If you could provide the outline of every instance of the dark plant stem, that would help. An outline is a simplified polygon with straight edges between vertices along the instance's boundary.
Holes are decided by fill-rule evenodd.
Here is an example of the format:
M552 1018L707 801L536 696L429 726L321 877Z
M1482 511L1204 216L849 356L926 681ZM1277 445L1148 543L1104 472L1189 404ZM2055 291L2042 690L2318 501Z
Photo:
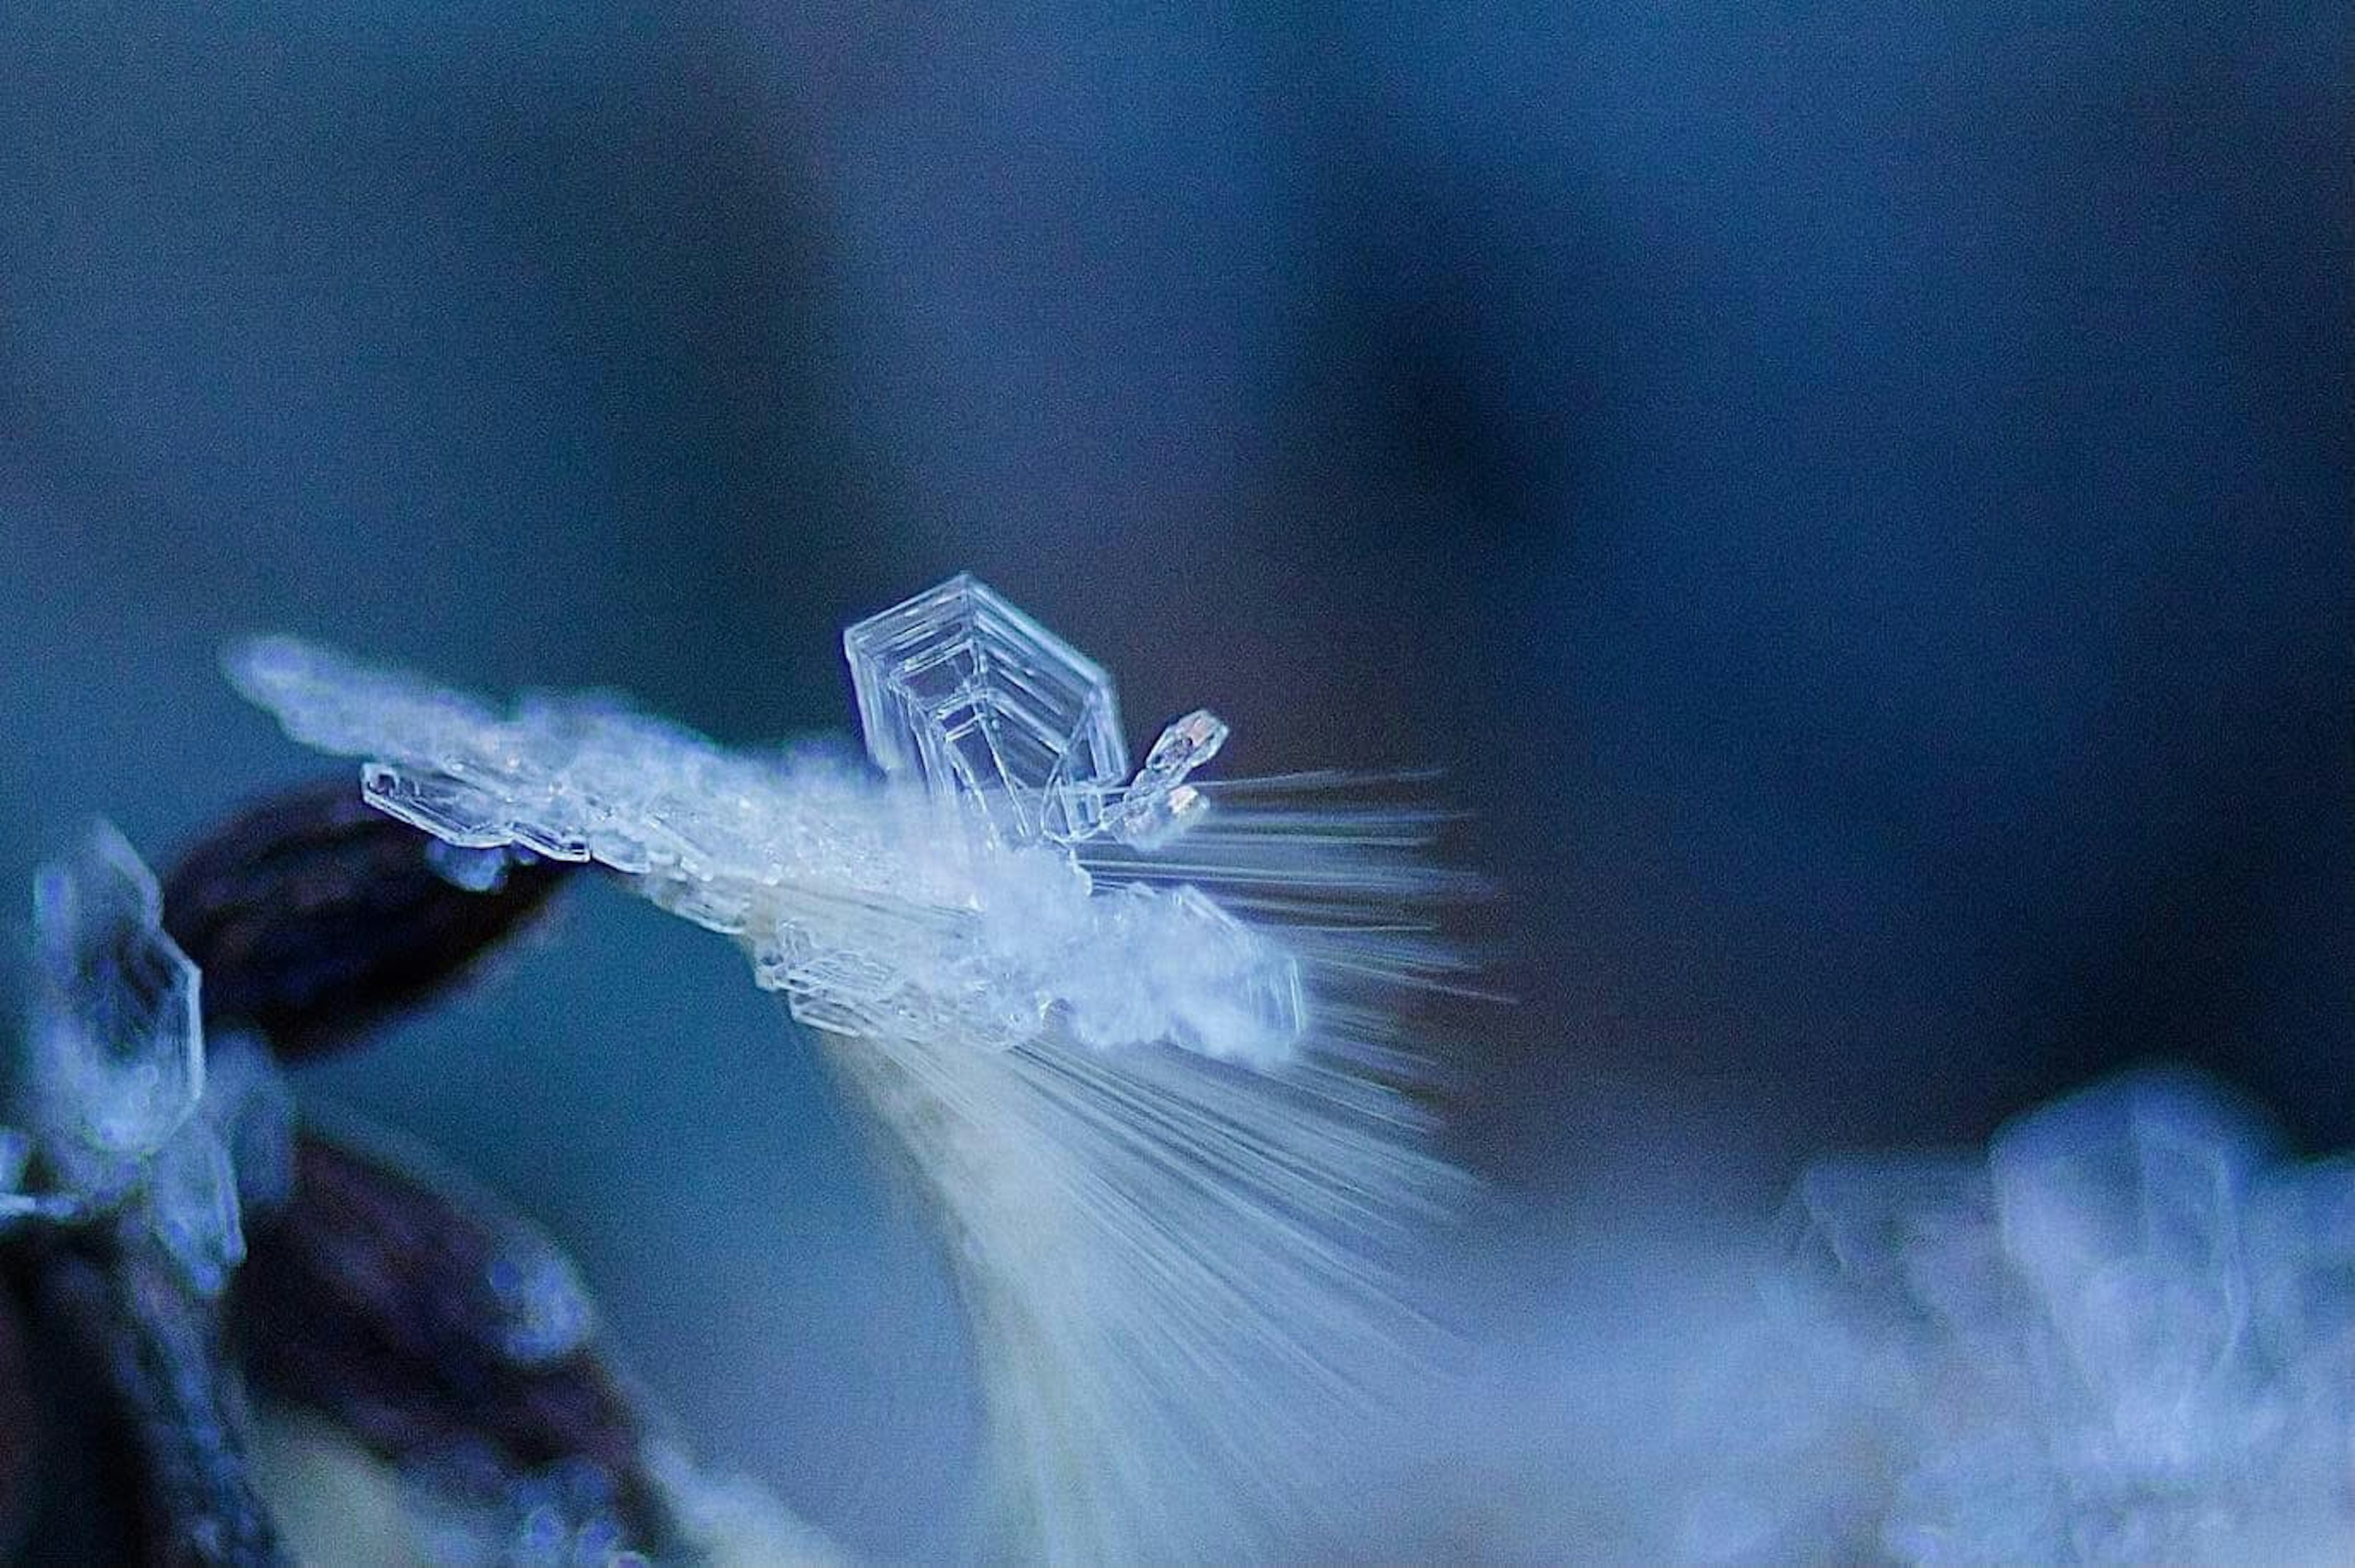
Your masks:
M105 1369L148 1475L148 1528L144 1560L158 1568L261 1568L289 1563L269 1514L253 1484L242 1395L221 1352L214 1307L181 1285L165 1260L141 1246L128 1246L103 1258L62 1250L44 1261L39 1284L53 1320L72 1325Z
M431 999L536 915L572 867L545 860L510 865L496 887L476 892L459 887L436 869L433 840L365 804L355 779L347 775L317 780L258 802L195 844L163 880L165 927L203 972L202 997L208 1027L243 1026L261 1031L283 1059L311 1057L353 1043L376 1024Z

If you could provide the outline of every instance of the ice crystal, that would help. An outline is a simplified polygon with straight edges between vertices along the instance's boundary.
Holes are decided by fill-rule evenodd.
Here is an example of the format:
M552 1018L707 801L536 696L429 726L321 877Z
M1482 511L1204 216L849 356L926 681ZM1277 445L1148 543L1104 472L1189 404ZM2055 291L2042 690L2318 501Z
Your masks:
M1207 710L1199 709L1172 723L1156 741L1135 781L1123 792L1113 816L1113 831L1123 840L1142 848L1159 848L1188 828L1207 805L1207 796L1186 781L1188 775L1213 758L1230 735L1227 725Z
M361 786L370 803L443 841L442 871L468 888L494 885L504 852L599 862L634 879L656 904L745 944L762 986L783 992L802 1022L835 1032L1005 1047L1058 1029L1103 1050L1168 1041L1213 1056L1267 1062L1287 1056L1306 1027L1296 957L1199 891L1098 880L1083 862L1094 842L1161 852L1202 817L1208 796L1186 779L1224 742L1225 725L1201 711L1173 723L1130 783L1113 685L1099 668L967 576L850 627L845 640L877 779L816 760L741 754L604 699L535 698L509 713L282 638L249 645L232 663L241 690L273 711L297 740L365 758ZM1106 975L1136 976L1140 984L1107 987Z
M240 1200L268 1203L282 1194L288 1155L286 1092L260 1046L236 1038L224 1042L211 1072L197 1007L199 975L162 927L160 896L153 875L117 831L100 822L72 855L41 868L35 883L35 936L39 972L28 1039L33 1059L25 1079L27 1113L61 1190L43 1198L23 1195L17 1210L81 1215L113 1213L127 1232L143 1233L168 1255L192 1289L216 1295L244 1253Z
M887 777L918 773L933 795L964 809L989 834L1018 842L1084 833L1101 818L1102 802L1128 772L1113 684L1104 671L967 573L849 627L843 637L869 756Z
M33 1075L65 1130L104 1156L143 1156L155 1154L194 1110L204 1085L197 971L161 926L161 897L155 879L116 829L96 823L72 858L47 865L36 875L35 912L39 982L31 1039L38 1064Z

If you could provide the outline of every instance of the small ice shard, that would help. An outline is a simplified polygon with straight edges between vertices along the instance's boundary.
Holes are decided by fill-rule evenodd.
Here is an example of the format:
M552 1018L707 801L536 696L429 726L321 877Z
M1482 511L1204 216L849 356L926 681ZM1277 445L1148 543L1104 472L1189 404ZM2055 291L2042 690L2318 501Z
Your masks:
M254 1037L231 1034L209 1043L206 1095L192 1126L199 1125L228 1152L240 1204L249 1209L274 1209L293 1194L296 1114L291 1089L266 1046Z
M486 1265L485 1281L502 1312L501 1349L518 1366L543 1366L577 1351L588 1342L594 1328L594 1314L586 1291L570 1262L553 1246L535 1235L521 1233L507 1238L505 1246Z
M505 883L511 856L507 847L484 848L464 848L436 837L428 840L425 852L427 861L438 875L453 885L469 892L486 893L498 891Z
M1171 973L1174 1026L1170 1034L1180 1043L1205 1055L1266 1065L1284 1059L1306 1027L1298 962L1291 954L1248 926L1196 888L1183 885L1169 895L1173 931L1159 951Z
M2247 1328L2240 1221L2264 1147L2250 1130L2203 1096L2177 1083L2157 1080L2064 1100L2012 1126L1992 1142L1987 1158L2005 1242L2018 1275L2036 1291L2077 1376L2148 1424L2165 1411L2188 1409L2227 1369Z
M266 1210L284 1201L292 1188L293 1158L293 1102L288 1089L263 1044L248 1037L229 1035L216 1047L198 1109L157 1152L133 1164L135 1200L125 1208L120 1222L128 1231L144 1231L169 1258L189 1289L207 1296L219 1295L246 1254L242 1216L247 1209Z
M782 987L796 1019L808 1026L840 1034L868 1035L894 1033L895 1016L892 1005L905 988L905 980L888 965L843 950L830 950L799 964L784 973Z
M1853 1294L1891 1313L1911 1312L1932 1303L1934 1311L1949 1312L1958 1304L1941 1290L1972 1262L1972 1249L1994 1245L1988 1186L1982 1164L1934 1153L1902 1159L1882 1157L1826 1157L1802 1173L1782 1224L1791 1276L1823 1288Z
M70 859L47 865L37 874L34 913L39 976L32 1030L38 1092L72 1135L106 1156L144 1156L157 1151L189 1116L202 1093L204 1079L197 968L161 926L161 897L155 880L116 829L100 821Z
M1103 956L1074 968L1060 988L1070 1030L1081 1042L1103 1049L1134 1040L1166 1039L1202 1055L1265 1066L1286 1059L1301 1038L1306 1023L1299 965L1293 954L1241 922L1198 889L1184 885L1170 891L1124 888L1106 898Z
M960 574L929 592L850 626L843 637L869 756L886 775L920 773L931 793L972 814L1000 841L1022 844L1046 836L1072 837L1092 828L1106 791L1115 790L1128 773L1113 683L1104 671L969 574Z
M495 793L465 781L373 763L362 770L362 795L377 808L457 848L494 849L511 842L514 837L506 803Z
M208 1296L219 1294L245 1253L236 1178L227 1148L208 1126L194 1124L157 1152L148 1166L145 1223L191 1288Z
M1122 795L1112 829L1120 839L1136 848L1151 849L1166 844L1187 827L1207 804L1199 790L1185 782L1188 775L1213 758L1229 737L1229 726L1206 709L1197 709L1169 725L1156 742L1136 776Z

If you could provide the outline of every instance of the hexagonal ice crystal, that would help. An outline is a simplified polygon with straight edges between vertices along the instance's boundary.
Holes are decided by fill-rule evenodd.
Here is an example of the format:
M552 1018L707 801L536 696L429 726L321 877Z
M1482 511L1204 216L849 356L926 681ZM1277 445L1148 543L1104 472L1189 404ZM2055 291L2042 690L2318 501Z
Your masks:
M157 1151L194 1110L203 1090L203 1064L197 968L162 928L160 894L155 880L118 831L101 821L72 857L43 867L36 879L35 923L40 980L33 1026L41 1093L62 1131L109 1155L145 1156Z
M953 801L1005 843L1079 837L1092 830L1128 772L1113 683L1104 671L967 573L847 629L844 638L868 753L887 775L919 772L934 796Z

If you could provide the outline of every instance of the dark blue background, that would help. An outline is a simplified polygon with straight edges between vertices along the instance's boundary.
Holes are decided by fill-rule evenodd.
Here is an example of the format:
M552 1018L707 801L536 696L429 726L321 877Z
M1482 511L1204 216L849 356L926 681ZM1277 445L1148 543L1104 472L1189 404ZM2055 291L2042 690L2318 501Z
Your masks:
M1472 818L1452 848L1505 891L1469 922L1521 1000L1461 1025L1457 1145L1512 1194L1577 1194L1630 1134L1739 1149L1763 1203L1803 1149L1967 1136L2110 1066L2157 1055L2209 1064L2260 1096L2309 1147L2355 1142L2355 209L2346 7L2115 5L1524 8L1469 21L1422 6L1108 21L1082 7L926 17L848 5L667 20L624 6L6 6L0 42L0 884L103 810L157 859L241 795L317 767L235 701L213 660L232 634L288 628L483 686L613 684L735 741L849 724L839 625L970 567L1118 675L1134 739L1199 701L1234 722L1233 769L1438 764ZM720 946L617 899L590 896L504 979L310 1085L426 1132L554 1225L606 1295L620 1337L708 1450L767 1474L854 1544L909 1549L963 1481L970 1420L953 1313L909 1216L878 1190L802 1051Z

